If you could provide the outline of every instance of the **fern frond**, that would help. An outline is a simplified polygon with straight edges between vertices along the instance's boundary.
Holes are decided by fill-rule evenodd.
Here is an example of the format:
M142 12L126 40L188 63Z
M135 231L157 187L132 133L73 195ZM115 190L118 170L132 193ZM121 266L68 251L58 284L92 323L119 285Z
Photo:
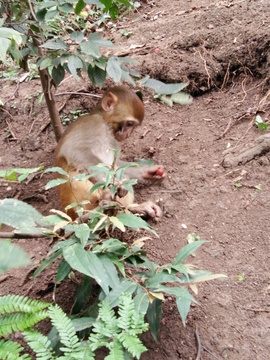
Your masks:
M86 349L81 349L78 351L65 354L59 357L57 357L57 360L95 360L95 358L93 352L88 348Z
M133 315L135 312L135 307L134 302L130 295L128 294L124 294L120 297L119 310L118 312L120 317L118 319L118 325L121 329L125 330L129 329L132 325L132 319Z
M48 313L51 319L52 324L55 326L59 333L60 338L60 342L65 346L65 348L61 348L62 351L67 352L71 352L75 350L80 346L80 343L75 331L74 327L71 321L68 317L58 305L54 305L56 306L50 306L48 310Z
M2 335L11 334L11 333L19 330L22 331L33 326L42 320L48 317L48 312L46 311L39 311L41 312L31 313L17 313L13 314L5 315L0 318L0 335Z
M8 340L6 340L2 339L1 341L0 339L0 359L6 360L17 360L22 359L27 360L31 360L31 358L26 354L20 356L20 352L24 350L24 349L19 343Z
M123 360L125 359L124 354L123 347L121 343L116 339L115 339L111 345L112 345L110 348L110 352L108 356L106 356L104 360Z
M99 311L98 318L102 320L104 323L109 324L112 319L115 318L115 314L113 310L109 305L107 302L108 301L104 301L99 304Z
M49 307L50 303L42 302L37 300L31 299L27 297L18 295L6 295L0 297L0 314L3 314L17 312L24 312L29 313L38 312L48 307Z
M50 340L45 336L35 330L27 330L22 333L27 341L27 343L36 354L36 358L40 360L49 360L53 359L53 357L54 353L52 349Z
M143 345L141 341L137 336L133 336L127 333L123 332L118 335L119 342L120 341L123 345L132 355L132 356L137 358L138 359L139 359L142 353L148 350L147 349L144 345Z

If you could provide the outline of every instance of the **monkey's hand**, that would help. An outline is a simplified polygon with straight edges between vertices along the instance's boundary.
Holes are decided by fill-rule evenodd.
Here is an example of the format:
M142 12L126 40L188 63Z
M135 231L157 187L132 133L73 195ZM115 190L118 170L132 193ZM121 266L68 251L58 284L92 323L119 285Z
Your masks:
M142 174L142 178L148 180L160 180L164 178L165 176L164 168L162 166L158 165L154 165L154 166L147 168L145 172Z
M160 207L158 205L151 201L147 201L147 202L140 204L133 204L128 206L128 209L133 213L137 214L143 218L151 218L155 221L161 220L160 219L162 215L162 211Z

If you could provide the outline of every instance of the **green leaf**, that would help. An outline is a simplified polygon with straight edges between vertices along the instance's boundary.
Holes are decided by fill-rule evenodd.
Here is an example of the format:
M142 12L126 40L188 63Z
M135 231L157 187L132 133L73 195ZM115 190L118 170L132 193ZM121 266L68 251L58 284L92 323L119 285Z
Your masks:
M110 293L108 289L113 287L113 283L111 283L109 274L107 272L99 258L93 253L89 251L84 250L80 244L74 244L73 246L63 249L63 255L65 259L69 264L72 268L78 271L95 279L96 281L101 287L106 294Z
M161 101L167 105L171 107L173 106L173 101L165 95L162 95L160 98Z
M106 69L108 76L111 77L114 82L120 82L122 74L122 71L119 63L116 57L112 56L111 56L108 61Z
M74 224L73 226L75 233L76 236L80 241L83 247L87 244L90 234L90 230L87 224Z
M123 232L125 232L125 227L123 223L116 217L115 216L111 216L110 218L109 216L109 219L115 227L119 229Z
M75 14L78 15L84 8L86 4L83 0L79 0L76 5L75 8Z
M150 77L146 77L139 81L143 86L148 87L154 90L157 94L164 95L169 95L174 94L184 89L188 84L189 83L180 83L170 84L166 84L158 80L152 79L148 78Z
M115 3L111 8L110 6L109 13L112 20L116 20L116 19L119 14L119 9L117 5Z
M54 41L48 41L41 45L41 47L53 50L66 50L68 49L68 45L66 45L66 43L58 39Z
M116 216L125 226L136 229L144 229L148 231L149 231L157 236L157 234L154 229L151 228L148 223L139 217L135 215L131 214L126 214L122 213L124 214L119 214Z
M75 42L80 43L84 38L84 36L83 32L79 31L73 31L70 35L70 37L71 39L77 41Z
M11 43L11 41L9 39L3 38L0 37L0 61L5 62L6 60L6 55L9 47ZM1 37L1 32L0 35Z
M102 88L105 82L107 73L106 72L106 71L98 67L99 66L92 67L92 65L89 65L87 70L88 76L90 80L93 84L99 86L97 87Z
M18 44L16 45L21 45L22 43L22 34L15 30L11 28L1 27L0 28L0 38L12 39Z
M89 194L92 194L95 190L100 188L104 188L105 183L103 182L96 182L92 187L90 190Z
M144 291L137 293L137 294L134 298L135 311L138 313L142 314L146 314L147 310L148 310L149 304L150 303L148 294Z
M110 259L106 254L99 254L98 257L102 263L108 274L110 278L110 283L113 284L113 288L114 288L119 285L120 282L116 268L113 263Z
M69 13L73 13L74 11L74 9L72 5L68 3L65 3L65 4L58 6L58 10L62 12Z
M138 285L135 283L127 279L124 279L119 285L112 288L112 289L107 295L104 300L108 303L108 305L112 308L119 305L120 297L123 293L132 294L136 291Z
M208 275L203 275L199 277L197 277L193 279L192 279L191 283L198 283L202 282L209 281L216 279L220 279L225 280L227 279L227 276L223 274L206 274Z
M176 297L176 302L178 310L182 320L184 327L185 325L186 318L189 312L191 303L194 300L192 296L188 291L187 288L178 288L178 294Z
M203 240L199 241L196 241L192 243L185 245L179 252L171 264L176 265L183 262L187 257L198 249L205 241Z
M71 320L73 326L76 332L91 328L93 324L96 320L95 318L89 317L80 317L82 318L78 318Z
M45 186L45 190L48 190L54 187L58 186L67 182L68 182L68 179L58 178L59 179L54 179L48 182Z
M55 280L56 283L58 283L65 279L68 275L70 273L71 269L70 265L63 259L62 259L59 265L57 270L57 274Z
M0 241L0 274L10 269L24 266L28 265L32 262L31 261L27 253L23 251L23 250L12 244L8 241L2 241L4 240Z
M39 65L41 71L42 70L48 68L52 63L52 59L48 57L43 59L42 59Z
M104 40L100 34L96 33L91 33L88 37L88 41L82 41L80 45L82 52L88 55L90 55L96 58L100 58L101 54L99 50L99 47L113 47L112 41Z
M190 95L184 92L179 92L177 93L176 93L171 96L171 100L175 103L182 105L188 105L192 103L193 99Z
M31 228L35 227L35 223L41 221L42 215L30 205L19 200L13 199L4 199L0 201L0 223L19 229L27 229L27 227L31 227Z
M147 312L147 320L149 324L151 333L156 342L160 341L159 340L159 335L160 323L162 315L162 301L156 298L149 306Z
M89 297L91 294L94 281L93 278L89 277L90 276L83 275L83 281L78 287L75 298L75 302L72 309L72 314L78 314L82 312L85 308L85 307L88 303L89 299ZM91 315L95 317L95 316L92 312L88 311ZM89 307L88 310L90 310Z
M34 276L32 277L36 278L40 273L54 262L58 257L62 255L62 250L58 250L51 256L47 259L43 259L42 263L41 264L34 273Z
M172 282L181 282L179 278L178 277L174 275L161 272L162 273L158 273L149 278L145 285L148 287L153 288L160 285L161 283Z
M79 78L77 70L83 68L83 64L81 59L77 56L75 55L71 55L68 59L68 68L70 72L75 79L77 79Z
M56 66L58 67L53 67L52 72L52 77L56 85L58 86L64 78L65 76L65 70L63 66L61 65Z
M68 173L65 171L60 167L52 167L50 168L49 168L43 171L45 172L42 173L53 172L58 172L58 173L67 177L68 177Z

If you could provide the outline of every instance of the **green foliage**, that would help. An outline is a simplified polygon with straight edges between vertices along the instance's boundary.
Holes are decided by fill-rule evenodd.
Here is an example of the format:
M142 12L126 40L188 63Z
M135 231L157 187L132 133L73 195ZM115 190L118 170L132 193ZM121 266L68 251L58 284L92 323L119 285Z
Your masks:
M103 301L100 305L99 315L96 321L93 325L93 332L89 338L92 343L91 348L94 350L101 346L105 346L110 350L110 354L104 359L124 359L124 348L134 357L139 359L141 354L147 350L143 345L137 335L147 331L148 326L144 321L144 314L136 313L135 308L134 301L129 294L124 293L120 297L118 316L118 318L107 302Z
M48 317L47 312L43 309L45 309L51 304L47 303L42 303L36 300L33 300L16 295L7 295L0 298L0 335L5 335L19 330L22 331L29 328L33 326L40 321Z
M17 181L20 183L28 178L30 174L34 174L34 173L38 172L44 168L43 166L39 166L41 167L31 168L16 168L8 170L1 170L0 173L0 178L3 178L7 180L13 181Z
M29 257L28 254L18 247L12 244L8 241L1 241L0 244L0 274L10 269L15 268L22 267L30 264L31 262ZM14 262L14 259L16 259L16 262Z
M36 271L35 276L52 264L56 259L61 258L56 277L56 282L62 281L69 275L74 276L74 270L83 275L84 281L80 284L74 313L87 313L94 317L91 309L103 300L97 321L88 318L78 325L82 329L93 326L94 332L90 337L91 345L82 344L75 333L73 322L57 307L49 308L46 315L50 317L54 326L58 331L64 353L69 351L77 355L90 346L89 351L94 351L100 346L106 346L110 351L108 359L121 359L128 353L138 358L144 349L137 336L146 328L141 318L146 314L154 339L158 338L164 295L168 294L175 298L177 309L184 325L192 302L196 302L191 292L198 293L197 283L225 277L221 274L213 274L209 271L201 270L186 262L187 258L195 253L205 242L196 233L188 236L188 244L181 249L170 263L161 265L150 260L143 249L144 243L151 239L143 235L138 238L137 230L145 230L152 234L157 234L143 219L131 213L116 201L100 202L99 207L87 213L87 223L81 223L82 208L77 204L71 205L78 207L78 219L73 221L63 212L54 210L52 214L41 219L39 214L28 205L13 199L5 199L0 202L0 221L16 228L18 233L28 225L30 229L49 233L48 228L39 228L40 225L54 228L50 231L53 236L59 237L59 241L54 245L47 257ZM131 166L137 166L137 163L125 164L115 170L115 162L110 166L100 164L90 169L90 174L79 174L69 181L76 181L103 174L104 180L95 185L106 190L110 189L112 195L116 195L119 185L124 186L123 178L125 169ZM17 322L22 330L24 325L32 326L31 319L37 321L39 315L45 316L43 311L34 314L22 313L9 314L9 321L3 323L5 331L13 331ZM93 282L99 285L96 302L89 306L89 301ZM44 171L60 173L64 182L68 180L68 174L59 168L51 168ZM120 241L115 234L124 233L129 229L129 242ZM40 338L36 340L38 344L47 344L46 339ZM119 307L119 318L114 314L113 307ZM58 184L50 182L48 188ZM28 211L33 212L33 216L27 216ZM61 236L56 232L62 228ZM128 191L132 184L128 182ZM127 293L125 299L120 296ZM12 217L8 215L12 209Z
M31 357L28 355L27 354L21 355L19 354L24 350L23 348L20 344L9 340L1 339L0 340L0 358L4 360L19 360L23 359L26 360L31 360Z
M76 322L71 320L62 310L58 305L53 305L39 301L20 296L8 296L0 297L0 314L4 314L0 318L0 335L6 335L17 331L21 331L28 345L36 354L38 359L46 360L57 359L82 359L89 360L94 359L94 351L101 347L106 346L109 350L109 355L104 359L124 359L125 353L126 352L139 359L141 354L147 350L137 336L146 331L148 327L144 320L144 315L135 312L135 308L134 301L129 294L122 294L120 298L118 317L115 311L104 300L99 306L99 312L96 320L86 326L91 327L93 331L87 340L82 340L76 335L76 331L80 330L84 327L75 327ZM50 338L37 331L32 327L45 318L49 318L57 331L62 354L59 358L55 352ZM17 343L7 340L0 340L0 359L31 359L27 354L19 355L25 349Z
M134 70L128 68L126 64L134 63L133 58L110 56L106 58L99 48L110 48L115 47L110 40L103 39L99 33L92 31L92 26L99 25L105 21L106 17L115 20L120 14L122 9L137 8L140 3L124 0L76 0L60 1L56 0L42 1L13 0L0 9L0 14L9 14L3 28L4 21L0 22L0 60L4 61L8 53L19 64L28 57L36 63L40 70L47 69L55 85L59 85L65 76L66 72L70 73L75 78L79 78L82 72L86 72L91 82L101 88L109 76L114 82L126 81L131 84L135 84L134 80L142 76ZM188 84L165 84L159 81L146 77L139 83L154 90L160 100L170 105L174 103L186 104L191 102L191 96L179 91ZM122 36L129 36L130 32L125 29ZM91 24L85 21L91 16ZM93 24L93 17L98 20ZM174 94L169 98L165 95ZM88 5L87 10L83 9ZM42 49L41 53L38 49Z
M260 115L256 115L255 123L256 125L259 129L259 130L264 131L268 130L270 126L268 125L270 124L265 123Z

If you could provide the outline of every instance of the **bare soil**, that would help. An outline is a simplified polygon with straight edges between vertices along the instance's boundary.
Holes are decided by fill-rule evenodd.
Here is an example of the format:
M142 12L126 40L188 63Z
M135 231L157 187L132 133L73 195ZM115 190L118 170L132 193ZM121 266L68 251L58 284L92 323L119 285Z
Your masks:
M139 60L138 69L144 74L168 82L190 81L189 91L194 97L193 104L183 107L176 105L172 108L154 101L149 92L144 92L146 115L145 121L124 147L124 159L151 158L165 167L167 176L161 185L138 189L137 199L163 200L165 214L159 224L153 224L160 237L146 245L150 256L156 262L165 263L171 261L180 248L187 243L186 236L192 232L209 241L189 260L199 267L228 275L228 281L215 281L199 285L198 305L193 306L188 316L186 327L182 325L174 301L168 296L164 302L162 323L159 343L155 343L149 333L142 338L149 351L142 356L142 360L195 359L269 360L270 336L269 223L270 199L270 167L269 142L247 159L240 155L253 148L263 133L254 125L256 115L260 115L266 123L270 121L270 9L268 0L216 1L161 0L156 2L149 1L136 13L106 29L119 47L114 53L131 56ZM52 128L44 125L49 121L45 104L37 104L37 95L40 88L38 80L21 83L16 93L16 83L1 80L1 100L6 104L0 113L0 168L52 166L55 141ZM33 282L30 267L3 274L0 279L0 294L25 294L35 298L52 301L55 271L52 267ZM0 183L0 197L17 197L26 201L46 215L51 208L59 208L55 191L44 191L44 184L51 178L48 174L42 178L36 177L27 184ZM58 96L60 107L64 102L63 115L78 109L89 110L97 100L91 96ZM28 250L35 265L46 255L50 247L47 239L17 240L19 245ZM69 279L56 289L56 300L68 312L73 302L76 287ZM98 93L84 81L77 82L67 77L57 92L83 90ZM238 161L224 161L225 153L232 150ZM195 337L196 327L202 346L200 357L196 357L198 350ZM123 28L132 32L128 38L121 35Z

